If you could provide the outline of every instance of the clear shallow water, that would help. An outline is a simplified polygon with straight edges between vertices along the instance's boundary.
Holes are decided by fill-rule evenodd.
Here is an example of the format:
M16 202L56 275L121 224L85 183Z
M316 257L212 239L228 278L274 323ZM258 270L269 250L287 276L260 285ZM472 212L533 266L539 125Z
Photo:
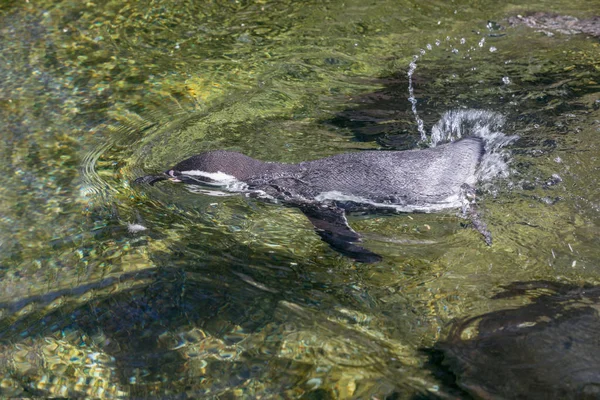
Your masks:
M598 190L598 40L576 35L547 35L523 26L510 27L505 18L528 10L518 3L498 7L496 2L470 4L377 2L313 3L156 2L146 6L107 1L88 3L4 3L0 8L0 123L3 140L0 184L0 366L3 370L2 396L181 396L366 398L392 396L407 398L425 393L465 396L430 372L419 349L436 343L452 320L525 303L528 299L490 300L503 284L540 279L597 285L600 194ZM475 108L501 113L507 121L503 131L522 137L508 149L512 159L510 176L483 188L481 205L495 243L490 249L455 213L353 216L350 225L366 236L365 245L385 258L381 264L363 266L337 254L320 241L302 214L291 209L238 197L215 198L192 193L174 184L149 189L130 186L136 176L161 170L198 151L221 148L236 150L263 160L296 162L359 149L415 148L420 137L408 97L408 65L418 53L413 79L417 110L427 132L450 109ZM555 2L534 8L585 17L600 9L598 2ZM140 224L148 229L130 233L129 224Z

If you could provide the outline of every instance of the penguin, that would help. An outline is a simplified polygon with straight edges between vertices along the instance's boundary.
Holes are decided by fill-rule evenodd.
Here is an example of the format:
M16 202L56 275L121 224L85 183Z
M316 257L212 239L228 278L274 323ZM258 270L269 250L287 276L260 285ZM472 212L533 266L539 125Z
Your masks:
M473 192L473 188L477 181L477 170L486 149L481 137L471 136L432 148L400 151L364 151L340 154L325 158L293 164L261 161L237 152L221 150L209 151L187 158L160 175L149 175L137 178L134 183L154 184L164 180L192 185L214 187L224 191L245 193L250 196L298 208L310 220L319 236L335 250L360 262L370 263L382 260L380 256L358 245L361 240L361 236L349 226L346 217L347 212L390 210L401 212L431 212L463 206L465 195ZM473 214L473 224L484 236L487 242L491 245L491 236L481 221Z

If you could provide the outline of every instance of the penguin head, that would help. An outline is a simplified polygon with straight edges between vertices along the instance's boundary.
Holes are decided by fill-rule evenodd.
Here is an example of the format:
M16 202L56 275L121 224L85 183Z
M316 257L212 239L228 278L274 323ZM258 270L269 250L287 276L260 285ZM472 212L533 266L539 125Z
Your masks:
M244 181L259 174L265 167L265 163L237 152L219 150L201 153L182 161L169 170L164 173L167 179L177 182L192 184L225 185L237 181Z

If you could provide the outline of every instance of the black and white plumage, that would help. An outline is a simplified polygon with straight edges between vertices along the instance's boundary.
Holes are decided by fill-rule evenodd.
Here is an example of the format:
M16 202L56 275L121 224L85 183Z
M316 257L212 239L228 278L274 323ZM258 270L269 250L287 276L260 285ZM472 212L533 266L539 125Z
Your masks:
M485 152L483 139L476 137L468 137L450 143L422 150L394 151L366 151L340 154L326 158L294 164L289 164L260 161L236 152L218 150L199 154L182 161L161 175L151 175L138 178L135 182L153 184L163 179L197 185L220 186L223 190L253 194L260 198L272 199L300 209L308 217L323 240L336 250L361 262L372 262L380 260L380 256L356 244L361 237L349 227L345 215L345 211L353 211L385 209L406 212L418 211L427 212L460 207L465 189L476 184L478 167Z

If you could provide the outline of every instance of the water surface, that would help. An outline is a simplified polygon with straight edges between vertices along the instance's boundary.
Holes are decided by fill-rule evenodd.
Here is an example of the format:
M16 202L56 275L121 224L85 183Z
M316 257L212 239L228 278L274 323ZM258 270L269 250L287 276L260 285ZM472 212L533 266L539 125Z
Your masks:
M600 8L599 1L546 1L535 4L484 2L333 1L247 2L221 1L83 2L65 1L4 2L0 7L0 200L0 363L2 396L301 398L413 398L423 395L468 396L430 371L420 350L440 340L452 320L528 303L528 299L490 300L507 283L542 279L577 284L598 284L600 252L599 184L600 74L598 38L547 32L508 24L507 17L542 10L588 18ZM364 266L338 254L321 242L304 216L296 210L237 196L215 197L194 193L179 185L133 186L135 177L163 170L191 154L214 149L236 150L265 161L298 162L350 151L417 148L422 137L409 98L409 63L416 64L412 78L417 113L427 134L446 112L457 109L484 109L505 116L504 133L521 137L508 148L510 174L482 185L479 204L495 242L490 248L455 210L433 214L353 215L349 223L365 236L365 246L384 257L381 263Z

